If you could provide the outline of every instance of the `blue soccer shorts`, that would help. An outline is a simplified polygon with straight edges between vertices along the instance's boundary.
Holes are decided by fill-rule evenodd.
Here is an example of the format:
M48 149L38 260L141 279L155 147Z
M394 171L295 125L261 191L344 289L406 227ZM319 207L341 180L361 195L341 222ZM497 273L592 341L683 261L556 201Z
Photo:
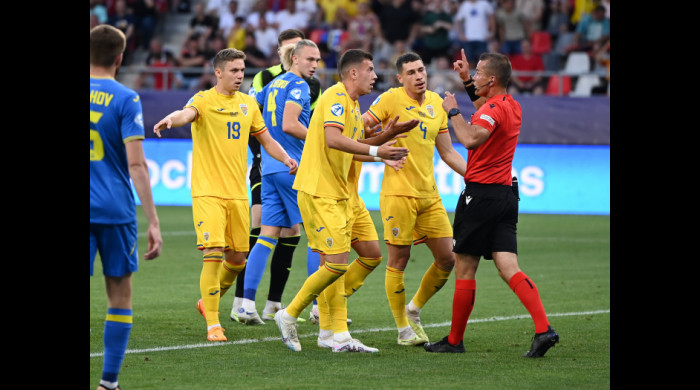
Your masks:
M131 223L114 225L100 224L90 224L90 275L93 276L94 261L98 252L100 256L103 268L103 275L111 277L120 277L138 271L137 225L137 221Z
M285 172L280 172L264 175L262 179L262 186L261 197L262 201L261 212L261 225L279 227L290 227L296 224L302 223L302 218L299 209L297 198L297 190L292 188L295 176Z

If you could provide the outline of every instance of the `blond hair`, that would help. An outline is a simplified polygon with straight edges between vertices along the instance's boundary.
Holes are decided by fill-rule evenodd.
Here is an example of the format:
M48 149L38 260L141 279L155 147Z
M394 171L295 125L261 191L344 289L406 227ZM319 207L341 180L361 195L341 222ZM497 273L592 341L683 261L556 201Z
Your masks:
M317 44L312 41L307 39L303 39L293 44L284 45L280 49L280 58L282 65L285 70L290 70L293 63L293 56L298 54L302 49L304 47L310 47L317 48Z

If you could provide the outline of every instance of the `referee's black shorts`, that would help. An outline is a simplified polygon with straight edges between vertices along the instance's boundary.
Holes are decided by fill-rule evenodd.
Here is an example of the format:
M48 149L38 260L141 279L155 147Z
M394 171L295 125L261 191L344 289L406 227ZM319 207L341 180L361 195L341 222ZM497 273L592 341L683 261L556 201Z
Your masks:
M466 187L461 193L455 211L453 236L455 241L453 252L457 253L483 257L488 260L493 260L492 252L506 252L517 253L517 239L516 234L518 218L518 197L511 186L496 184L486 184L467 182Z

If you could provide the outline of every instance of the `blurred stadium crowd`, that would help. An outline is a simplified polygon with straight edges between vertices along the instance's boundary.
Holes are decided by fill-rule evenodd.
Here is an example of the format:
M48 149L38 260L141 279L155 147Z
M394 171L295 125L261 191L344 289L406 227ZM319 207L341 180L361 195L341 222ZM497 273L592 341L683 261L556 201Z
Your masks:
M222 48L234 46L247 54L246 72L252 77L258 70L280 63L276 50L278 32L290 28L300 29L319 46L323 59L318 75L324 89L336 82L335 69L338 55L350 48L360 48L372 52L379 79L374 88L379 92L396 86L394 59L406 51L414 51L420 54L429 70L429 88L437 93L461 89L461 80L450 70L453 60L459 57L461 48L465 48L472 69L483 51L494 51L507 54L511 59L514 72L510 93L547 94L554 95L573 90L573 83L586 83L585 95L609 95L610 67L610 0L90 0L91 28L100 23L111 24L125 32L128 42L123 69L139 69L130 86L136 89L163 90L203 90L214 85L210 59ZM178 31L178 37L167 36L165 31ZM177 29L165 29L171 23L178 23Z

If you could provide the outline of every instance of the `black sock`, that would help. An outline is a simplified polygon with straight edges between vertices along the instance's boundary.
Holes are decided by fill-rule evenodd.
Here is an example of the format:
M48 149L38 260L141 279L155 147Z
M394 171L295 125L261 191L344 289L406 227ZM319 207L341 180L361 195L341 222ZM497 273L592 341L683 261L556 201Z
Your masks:
M268 296L268 301L281 302L281 298L289 276L294 252L300 240L300 236L291 236L289 237L280 237L273 253L270 265L270 272L271 276L270 285Z

